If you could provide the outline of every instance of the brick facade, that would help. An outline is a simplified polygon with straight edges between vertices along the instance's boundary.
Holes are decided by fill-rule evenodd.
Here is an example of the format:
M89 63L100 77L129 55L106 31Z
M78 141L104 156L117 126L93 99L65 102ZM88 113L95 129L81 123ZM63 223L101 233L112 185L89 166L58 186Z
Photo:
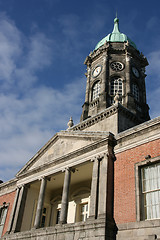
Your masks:
M5 201L7 205L8 204L9 205L7 214L5 224L2 235L3 236L6 232L8 228L8 224L10 219L10 217L12 210L14 200L16 192L17 191L13 191L13 192L8 193L4 195L0 196L0 206L3 206L3 204Z
M122 152L117 154L116 157L117 158L115 162L115 185L114 187L115 191L114 200L115 198L114 209L114 215L116 223L119 224L130 222L136 222L136 204L135 183L135 163L140 162L145 160L145 155L150 155L152 158L157 156L160 155L160 139L159 139L136 147Z

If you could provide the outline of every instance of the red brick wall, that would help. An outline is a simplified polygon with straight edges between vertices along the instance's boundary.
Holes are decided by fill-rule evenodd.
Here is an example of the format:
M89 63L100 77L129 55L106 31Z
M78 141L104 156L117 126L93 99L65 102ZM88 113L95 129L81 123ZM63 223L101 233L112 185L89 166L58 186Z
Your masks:
M2 196L0 196L0 206L3 206L3 202L7 202L5 203L10 205L9 206L6 218L5 225L4 227L2 236L4 235L7 230L10 217L10 215L12 211L13 204L16 192L15 190L14 192L12 192Z
M123 152L116 155L115 168L115 187L114 185L115 192L114 199L115 197L114 208L114 214L115 220L117 224L129 222L135 222L136 220L136 209L135 188L135 172L134 167L135 163L145 160L145 156L150 155L153 157L160 155L160 140L156 140L139 146L129 150Z

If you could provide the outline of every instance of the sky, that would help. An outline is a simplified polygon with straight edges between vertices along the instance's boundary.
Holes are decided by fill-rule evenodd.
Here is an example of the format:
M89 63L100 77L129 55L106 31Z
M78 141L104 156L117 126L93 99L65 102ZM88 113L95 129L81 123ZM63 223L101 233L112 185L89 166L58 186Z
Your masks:
M67 0L0 0L0 179L6 181L13 178L16 174L31 157L58 131L67 129L67 124L71 115L75 124L79 122L80 117L84 101L86 80L85 73L87 67L83 64L85 59L100 40L113 30L113 22L117 12L121 31L131 38L136 44L138 49L146 56L149 62L147 69L146 85L147 89L147 101L150 107L150 117L154 118L160 115L159 99L160 93L160 0L147 1L141 0L130 1L86 0Z

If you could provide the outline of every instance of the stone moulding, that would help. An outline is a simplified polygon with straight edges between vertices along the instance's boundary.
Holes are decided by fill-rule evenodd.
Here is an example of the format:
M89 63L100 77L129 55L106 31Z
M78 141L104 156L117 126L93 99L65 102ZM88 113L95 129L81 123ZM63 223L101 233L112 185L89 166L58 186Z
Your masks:
M82 130L95 124L105 119L118 112L119 111L126 115L127 115L128 118L135 121L136 123L140 123L133 113L131 112L120 104L119 102L118 104L114 104L114 105L106 109L92 117L91 117L76 125L69 129L69 131L75 131Z
M44 170L50 167L53 167L58 165L56 164L60 164L70 160L70 159L74 159L75 157L82 156L87 153L90 152L96 148L98 148L105 145L107 141L109 144L113 141L115 144L115 140L113 134L109 133L105 133L104 136L105 137L101 139L88 145L77 150L62 156L53 160L51 156L50 157L50 161L49 161L43 165L41 165L41 166L31 170L28 169L28 167L21 172L21 173L16 175L17 179L19 179L19 180L25 176L26 177L30 175L31 174L38 173L36 172L41 172L42 168ZM86 160L84 160L82 161L86 162ZM89 160L89 159L87 160L88 162Z
M29 239L33 240L38 239L36 240L55 239L55 240L62 239L71 239L69 240L78 239L89 239L87 240L96 239L106 239L106 235L106 233L110 233L110 237L107 238L108 240L112 240L115 238L111 237L116 233L116 227L114 222L112 222L108 225L112 226L113 230L108 227L106 231L106 222L105 218L103 219L91 220L89 219L85 222L80 222L68 224L60 225L62 224L57 224L56 226L52 227L48 227L40 229L32 229L29 231L22 232L18 232L13 234L6 234L1 238L4 240L16 240Z

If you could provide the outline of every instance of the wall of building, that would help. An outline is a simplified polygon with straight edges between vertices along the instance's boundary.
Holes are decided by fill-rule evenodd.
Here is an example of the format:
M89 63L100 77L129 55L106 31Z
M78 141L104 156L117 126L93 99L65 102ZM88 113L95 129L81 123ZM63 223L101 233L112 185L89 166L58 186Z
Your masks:
M5 195L1 195L0 198L0 206L3 206L3 204L5 201L7 205L9 205L6 218L5 225L3 230L2 237L7 231L9 222L11 213L12 211L13 204L16 192L17 191L12 191L14 192L6 193Z
M116 154L115 169L115 183L114 187L115 191L114 200L115 198L114 209L114 215L116 223L119 224L130 222L135 222L136 220L136 195L135 190L136 192L135 185L135 163L137 163L145 160L146 155L150 155L152 158L157 156L160 155L160 139L158 139L141 145Z

